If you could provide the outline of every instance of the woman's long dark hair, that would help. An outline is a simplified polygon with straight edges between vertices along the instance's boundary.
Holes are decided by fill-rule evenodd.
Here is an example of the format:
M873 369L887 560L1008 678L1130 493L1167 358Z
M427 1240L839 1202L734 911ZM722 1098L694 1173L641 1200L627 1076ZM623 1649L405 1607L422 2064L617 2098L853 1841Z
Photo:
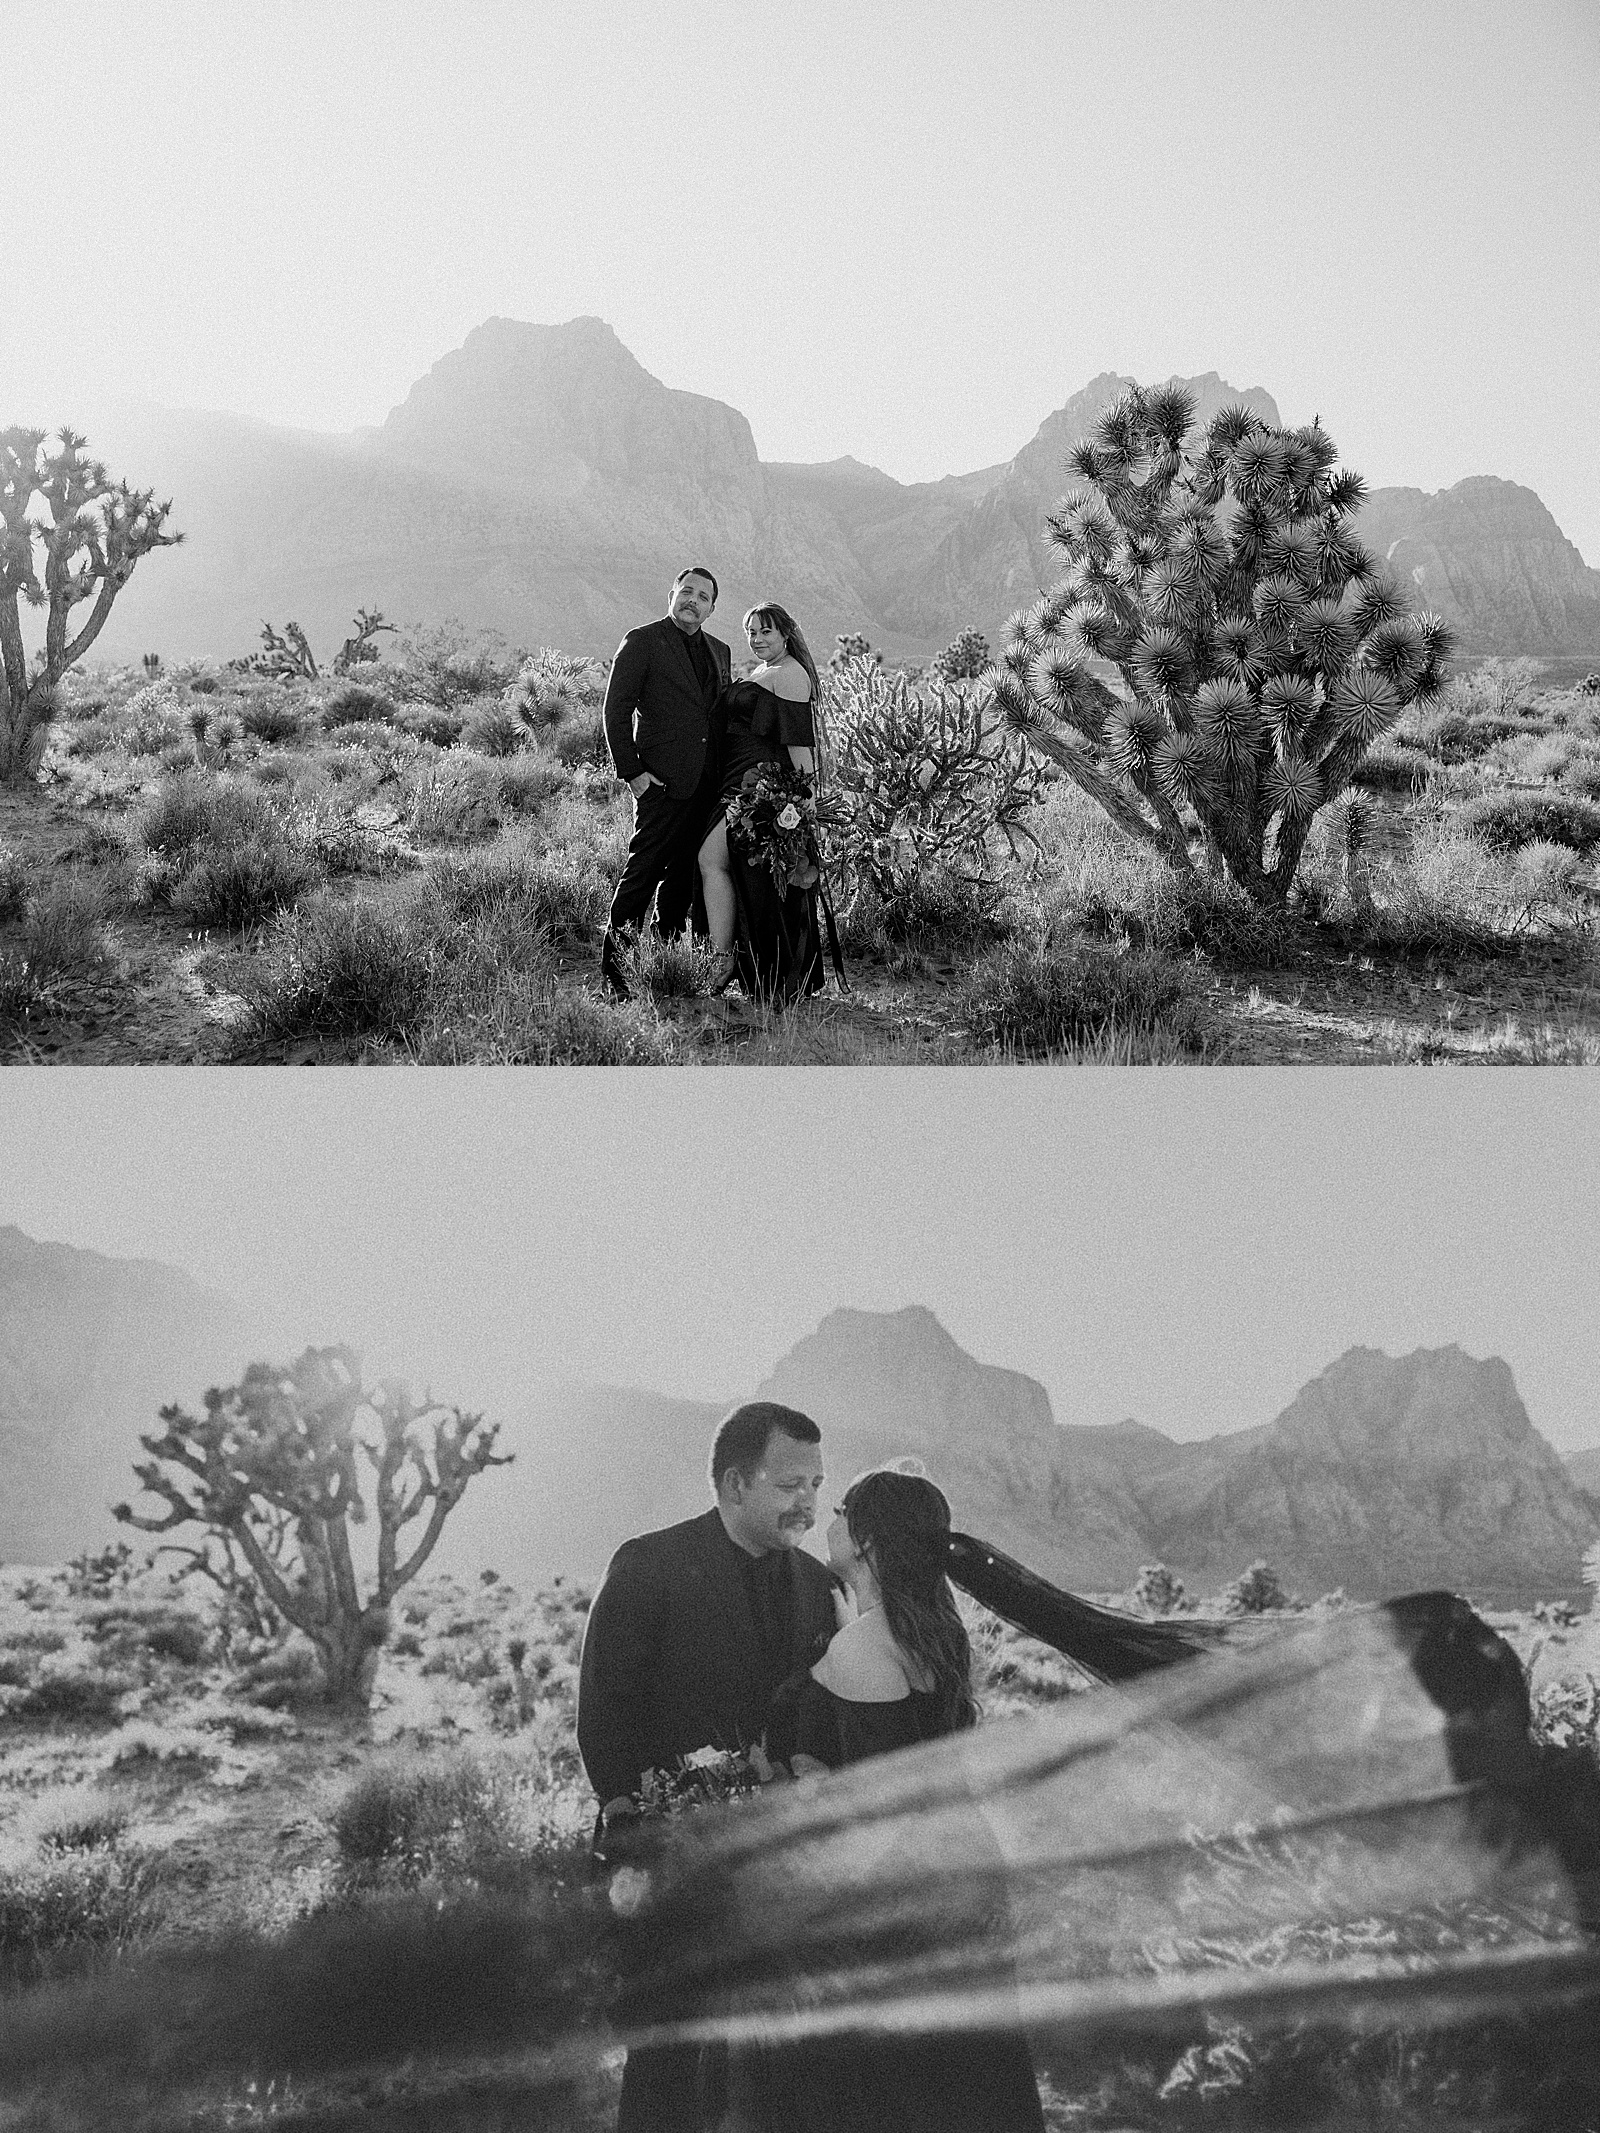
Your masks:
M950 1532L943 1567L950 1579L994 1614L1050 1646L1099 1679L1110 1682L1128 1680L1152 1669L1198 1655L1218 1639L1206 1626L1140 1620L1098 1606L1056 1586L990 1544L960 1532Z
M866 1557L877 1582L890 1635L910 1663L910 1671L937 1696L941 1730L955 1730L973 1725L979 1713L971 1682L971 1647L944 1571L950 1535L950 1509L943 1494L927 1477L886 1469L861 1475L846 1492L842 1507L851 1539Z
M752 622L760 622L762 626L778 629L783 636L786 652L796 659L809 678L811 686L810 702L816 745L815 751L819 774L825 737L825 710L823 685L814 659L801 628L787 609L777 602L762 601L745 613L743 625L747 632Z

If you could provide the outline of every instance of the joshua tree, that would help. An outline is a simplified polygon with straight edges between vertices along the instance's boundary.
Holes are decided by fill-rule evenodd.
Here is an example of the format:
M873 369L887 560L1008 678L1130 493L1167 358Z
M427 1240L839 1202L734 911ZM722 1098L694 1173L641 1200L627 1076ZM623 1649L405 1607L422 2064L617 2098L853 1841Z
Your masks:
M156 547L175 545L183 536L164 530L171 503L155 504L152 491L135 491L127 482L113 482L102 462L84 456L85 437L68 428L56 433L14 426L0 431L0 782L31 776L41 759L58 681L94 641L139 560ZM47 609L44 646L30 670L22 633L20 602ZM88 618L70 635L74 609L93 598ZM41 499L46 516L33 515L35 498Z
M281 680L318 678L320 673L305 633L297 621L289 620L282 635L268 621L264 621L261 635L263 650L241 662L245 670Z
M1412 701L1439 693L1450 636L1437 616L1412 616L1397 586L1355 537L1350 524L1366 493L1361 476L1335 468L1336 448L1318 423L1283 431L1238 405L1222 410L1186 453L1195 402L1181 386L1125 393L1069 459L1088 487L1066 496L1046 523L1068 566L1058 584L1008 623L992 688L1008 721L1095 798L1125 831L1156 848L1179 870L1191 867L1190 829L1198 829L1212 858L1258 903L1282 902L1290 888L1314 814L1345 787L1366 749ZM1126 701L1090 671L1091 658L1109 661L1123 677Z
M161 1409L162 1432L139 1438L150 1459L134 1469L144 1489L167 1505L159 1516L143 1516L124 1503L113 1516L146 1532L163 1533L193 1523L235 1545L273 1608L314 1642L322 1664L328 1701L362 1706L369 1696L393 1595L415 1576L434 1548L446 1517L475 1475L510 1460L494 1451L499 1424L424 1400L419 1406L403 1386L388 1381L366 1391L353 1350L308 1348L287 1370L252 1364L237 1386L207 1391L201 1418L173 1404ZM363 1459L371 1466L378 1528L375 1584L363 1600L348 1529L367 1520L358 1467ZM409 1555L400 1556L401 1531L427 1511L426 1524Z
M379 611L359 607L356 614L353 635L346 639L332 662L332 672L343 675L356 665L377 661L379 653L372 640L379 633L396 633L397 626L387 622Z

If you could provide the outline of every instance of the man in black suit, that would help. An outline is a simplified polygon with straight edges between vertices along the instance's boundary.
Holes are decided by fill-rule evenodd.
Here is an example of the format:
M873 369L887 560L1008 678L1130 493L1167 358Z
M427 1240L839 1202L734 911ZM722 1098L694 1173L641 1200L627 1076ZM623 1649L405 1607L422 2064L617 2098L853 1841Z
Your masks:
M577 1724L580 1753L601 1806L595 1850L627 1815L646 1769L670 1769L702 1746L738 1748L758 1741L773 1692L838 1627L832 1573L799 1546L814 1521L823 1478L818 1427L808 1416L778 1403L753 1401L733 1410L718 1429L709 1463L715 1506L699 1516L626 1542L614 1555L591 1605L582 1650ZM696 2133L704 2124L705 2062L697 2046L669 2046L628 2053L616 2133Z
M627 632L615 657L603 706L607 745L616 774L628 783L634 797L634 824L626 862L613 898L601 958L602 977L615 995L628 996L616 953L622 929L640 927L655 896L658 927L667 936L682 930L693 906L698 848L709 807L714 769L710 747L712 709L732 670L729 646L703 631L717 599L717 580L703 566L690 566L673 582L667 617Z
M775 1402L751 1402L733 1410L717 1431L710 1462L715 1505L699 1516L626 1542L614 1555L590 1608L582 1654L577 1725L580 1751L604 1814L621 1812L648 1768L673 1769L682 1757L704 1746L738 1748L758 1740L775 1687L814 1656L815 1645L837 1628L831 1571L799 1546L814 1523L822 1480L819 1428L808 1416Z

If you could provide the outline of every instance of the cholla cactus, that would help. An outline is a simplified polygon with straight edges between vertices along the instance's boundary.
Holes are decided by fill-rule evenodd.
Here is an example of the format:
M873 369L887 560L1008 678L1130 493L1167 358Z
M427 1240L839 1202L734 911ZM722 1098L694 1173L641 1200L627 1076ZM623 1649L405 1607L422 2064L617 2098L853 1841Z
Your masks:
M0 781L32 775L41 760L59 679L93 643L139 560L156 547L175 545L183 536L164 530L171 506L110 477L103 462L84 456L84 436L68 428L55 433L15 426L0 431ZM44 646L30 667L21 627L20 602L46 609ZM93 598L87 619L71 634L74 610ZM32 516L35 498L42 499L47 517ZM36 567L36 548L42 549L43 583Z
M1015 859L1022 844L1036 843L1026 817L1040 797L1041 768L1025 747L1008 736L986 693L944 687L914 688L900 671L889 675L868 656L842 662L833 686L835 755L830 796L838 853L857 887L870 880L886 907L901 908L930 867L943 866L976 886L993 882L1002 846Z
M976 628L969 627L930 662L928 673L931 680L954 683L979 678L992 663L992 652L987 638Z
M1111 407L1069 462L1089 486L1064 497L1047 524L1068 565L1060 582L1007 624L1000 663L988 675L1007 721L1089 792L1122 828L1188 869L1195 827L1212 855L1256 902L1281 902L1288 893L1313 816L1343 789L1366 749L1414 701L1438 694L1450 638L1437 616L1413 617L1396 585L1351 531L1366 488L1358 474L1335 470L1336 448L1319 424L1281 431L1240 406L1223 409L1186 453L1195 401L1183 387L1133 388ZM1128 693L1118 695L1091 672L1092 657L1112 663Z

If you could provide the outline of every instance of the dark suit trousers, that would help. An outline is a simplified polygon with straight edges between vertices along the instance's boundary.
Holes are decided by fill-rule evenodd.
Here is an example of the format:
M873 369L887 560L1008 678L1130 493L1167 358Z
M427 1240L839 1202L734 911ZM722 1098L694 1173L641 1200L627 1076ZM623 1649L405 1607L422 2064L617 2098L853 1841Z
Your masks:
M609 923L613 932L642 925L654 895L658 928L667 937L680 933L693 914L697 931L705 931L704 906L699 894L698 851L707 823L715 782L709 772L690 799L670 799L661 787L652 786L634 800L634 825L624 868L611 903Z

